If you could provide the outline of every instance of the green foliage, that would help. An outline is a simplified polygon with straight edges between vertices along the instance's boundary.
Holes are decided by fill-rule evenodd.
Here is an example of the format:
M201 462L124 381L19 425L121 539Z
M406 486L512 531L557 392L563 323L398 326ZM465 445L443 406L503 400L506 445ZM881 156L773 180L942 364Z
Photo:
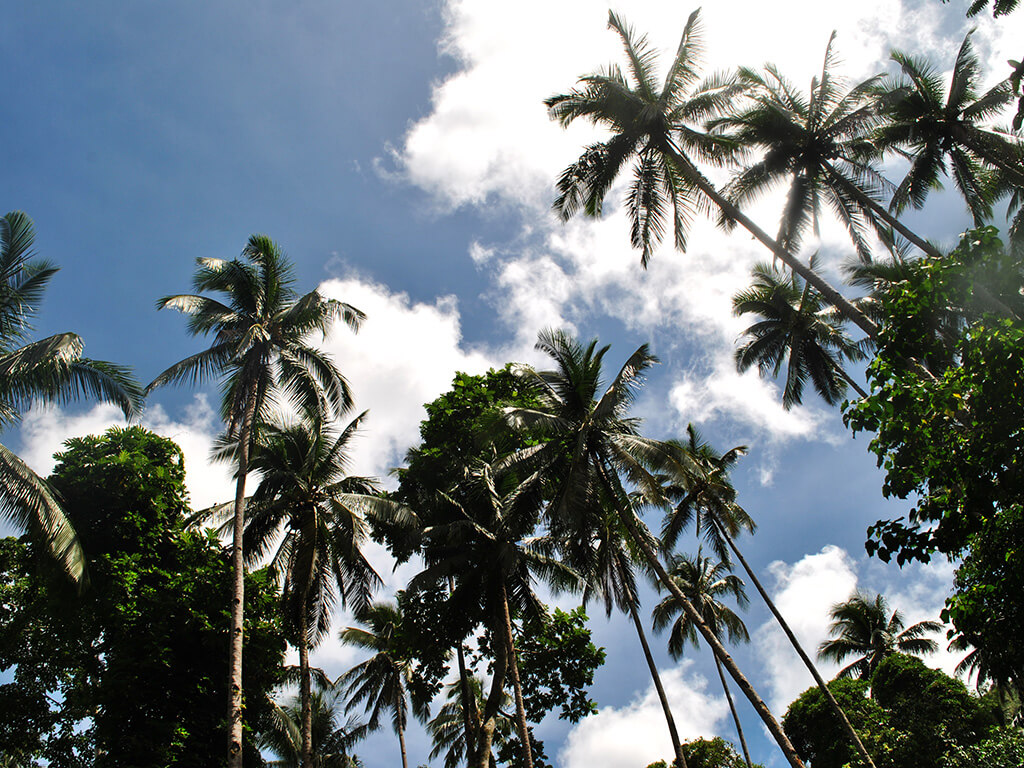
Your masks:
M575 723L597 711L597 704L587 696L587 688L592 684L595 671L605 662L605 650L593 644L584 609L580 607L568 613L556 608L553 613L534 618L525 622L516 640L516 647L520 660L520 671L527 717L531 722L540 722L547 713L559 707L559 718Z
M996 723L995 703L982 701L970 694L961 682L926 666L919 659L901 654L893 654L880 663L871 681L840 678L828 684L829 689L843 708L879 768L935 768L945 754L957 747L969 747L986 738ZM816 768L839 768L862 765L819 689L815 687L806 691L790 705L782 724L801 757ZM866 695L870 684L871 698Z
M901 521L880 521L869 530L868 550L887 561L894 555L901 564L913 559L927 560L936 551L956 555L966 547L969 538L1024 496L1024 475L1018 467L1024 446L1024 322L1017 319L1021 314L1022 262L1004 249L993 227L967 232L957 249L943 259L923 259L915 263L904 280L893 284L881 298L886 321L868 374L873 383L873 395L852 405L844 417L852 430L876 433L870 445L886 475L882 492L888 497L919 499L909 515L909 526ZM999 306L1009 309L997 315L991 311Z
M230 564L213 537L185 530L184 519L189 514L181 452L172 442L136 427L69 441L50 480L64 498L69 516L82 537L92 586L80 597L40 556L37 546L7 539L0 548L0 669L14 669L14 681L0 689L0 700L11 705L0 732L0 752L15 746L58 765L124 766L217 765L223 756L226 685L223 662L228 646ZM274 588L262 571L247 578L247 599L245 693L250 723L258 723L270 713L269 691L279 682L284 643L276 621ZM258 766L261 757L249 740L247 757Z
M747 764L731 743L720 737L709 739L700 738L682 744L682 749L688 768L747 768ZM647 766L647 768L672 768L672 764L664 760L660 760ZM762 764L755 763L752 768L763 768Z
M981 766L985 768L1020 768L1024 763L1024 734L1018 729L1003 728L999 730L995 735L974 745L966 747L954 747L946 756L940 768L977 768Z

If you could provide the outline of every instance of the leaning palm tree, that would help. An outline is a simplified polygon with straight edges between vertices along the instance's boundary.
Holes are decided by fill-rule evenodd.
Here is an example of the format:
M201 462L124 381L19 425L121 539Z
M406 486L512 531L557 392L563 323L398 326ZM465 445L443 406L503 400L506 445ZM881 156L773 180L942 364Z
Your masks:
M1012 135L985 127L983 123L1001 112L1014 98L1008 81L1001 82L983 94L979 94L980 64L968 32L956 56L948 91L945 95L940 75L926 59L894 50L890 57L901 66L903 77L886 83L885 122L878 130L877 143L881 149L898 151L911 161L910 170L894 192L891 205L896 214L911 206L920 209L930 191L941 186L941 177L950 174L978 224L991 216L996 173L1017 187L1024 186L1024 167L1020 142Z
M674 596L755 709L793 767L803 765L776 719L720 642L669 575L652 545L649 532L627 500L623 478L649 501L667 504L658 478L651 469L688 461L686 456L661 442L639 435L639 421L628 414L647 369L658 361L644 345L634 352L602 394L602 361L609 347L597 348L596 340L584 346L571 336L557 331L543 331L536 346L553 358L556 368L542 372L523 365L519 370L525 382L535 387L540 405L536 408L506 408L506 420L515 428L529 432L537 443L510 456L507 462L544 469L552 491L545 521L553 537L561 543L592 539L593 500L602 496L609 501L622 526L660 582Z
M692 425L688 425L686 442L669 441L668 445L686 457L687 461L677 461L665 478L665 495L675 503L663 524L662 538L666 546L671 548L688 525L693 521L698 536L703 538L722 561L729 564L731 556L735 556L816 683L853 744L867 765L874 768L874 763L848 718L822 677L735 542L736 537L744 530L752 533L756 527L754 521L736 501L736 491L729 478L729 470L746 451L746 446L738 446L720 455Z
M925 634L940 631L944 626L941 622L929 620L905 627L902 615L897 609L890 614L885 596L878 594L873 598L856 591L848 600L833 605L829 615L832 620L829 631L832 639L822 642L818 650L818 658L840 663L852 656L854 660L838 672L837 677L853 677L869 679L879 664L888 656L898 653L922 655L936 651L939 647L934 640L924 637Z
M116 404L129 420L142 410L142 392L127 367L82 357L83 342L78 335L67 331L34 341L30 340L32 325L48 283L58 269L50 263L34 259L35 231L30 217L15 210L0 218L0 430L17 424L21 413L37 400L60 405L90 397ZM72 579L81 583L85 577L85 558L77 536L51 487L7 447L0 444L0 517L40 540Z
M346 303L322 297L316 290L300 296L295 290L291 266L277 245L265 235L251 236L239 259L227 260L200 258L193 279L194 294L167 296L157 302L158 308L174 308L189 316L188 329L192 335L213 335L212 346L171 366L149 384L146 391L171 383L196 383L219 377L222 389L221 414L227 426L227 438L236 442L236 489L233 512L232 543L233 582L231 639L229 657L230 679L228 768L240 768L242 759L242 726L241 691L244 584L243 538L246 478L256 423L266 423L281 393L312 418L343 414L352 406L348 385L329 358L306 340L315 332L325 336L337 319L356 330L364 315ZM220 299L202 294L206 292L220 295Z
M401 647L399 637L402 628L403 616L398 604L375 603L356 614L356 620L364 627L349 627L341 631L339 637L342 642L371 652L372 656L343 674L334 685L345 695L346 707L350 708L365 702L369 730L378 730L384 713L390 713L392 725L399 739L403 768L409 768L405 740L410 704L414 715L422 721L428 715L429 703L409 694L409 689L414 673L412 665Z
M594 538L589 551L589 562L581 569L586 575L587 582L583 595L584 607L594 596L602 599L607 617L616 608L629 615L636 631L666 720L677 768L686 768L687 765L673 715L652 653L638 611L640 603L636 578L637 561L642 559L630 544L628 536L614 511L606 503L596 505L598 509L604 508L594 526ZM652 538L648 545L655 547L659 544Z
M553 208L566 220L582 209L587 215L600 216L603 201L615 178L632 163L635 175L626 200L632 224L632 244L642 251L641 263L645 265L663 236L670 207L676 248L685 249L688 226L697 209L720 211L725 218L740 224L782 261L820 292L827 302L873 337L877 335L877 326L827 282L750 219L707 180L693 159L722 164L733 146L730 141L702 129L701 122L718 115L738 94L742 86L729 78L717 77L698 84L702 44L698 10L689 17L663 85L659 86L655 78L656 57L643 36L638 37L615 13L609 13L609 25L623 42L632 83L616 65L581 78L582 87L547 99L550 116L565 127L580 118L612 130L612 138L588 146L581 157L563 172L557 183L559 194Z
M341 724L339 715L337 693L329 689L312 691L311 697L312 713L312 733L313 743L310 756L306 756L302 733L303 705L294 699L284 704L275 704L269 721L259 734L258 741L261 748L271 751L278 758L267 763L271 768L298 768L307 764L315 768L361 768L362 762L352 752L352 747L366 735L366 726L352 718Z
M368 517L406 526L412 522L412 515L401 506L383 497L373 479L347 475L350 444L366 414L362 413L336 434L318 420L304 420L289 424L262 425L248 466L260 476L260 484L247 502L244 547L246 563L262 562L272 550L271 573L282 581L281 606L285 625L299 653L302 751L302 768L311 767L313 714L309 654L329 631L335 606L361 611L368 607L373 589L382 583L361 549L368 535ZM213 511L230 511L231 503Z
M820 294L794 274L786 274L769 264L757 264L753 271L753 285L733 297L733 311L735 315L754 314L759 320L744 330L745 341L735 352L736 369L743 372L756 364L762 376L769 374L777 377L785 364L786 374L782 400L785 410L801 403L804 386L808 379L825 402L831 405L840 403L849 385L861 398L868 395L841 365L844 360L859 361L865 357L862 347L846 334L842 322L829 307L824 306Z
M717 562L705 557L699 549L696 557L681 555L673 557L670 562L669 573L709 626L721 638L724 634L732 642L749 642L749 635L743 622L736 613L718 598L730 597L736 600L738 606L745 607L748 603L742 580L730 572L726 562ZM652 614L655 628L660 630L672 624L668 645L669 653L676 659L682 658L686 642L699 645L699 634L674 597L670 596L662 600L655 608ZM748 768L753 767L740 720L720 662L715 656L716 666L730 709Z

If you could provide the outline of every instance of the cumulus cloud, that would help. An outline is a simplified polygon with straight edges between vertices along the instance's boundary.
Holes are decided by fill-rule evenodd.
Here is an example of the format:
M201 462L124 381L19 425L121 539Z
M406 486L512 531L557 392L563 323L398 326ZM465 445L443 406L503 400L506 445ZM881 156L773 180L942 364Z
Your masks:
M569 732L565 745L559 754L559 763L567 768L587 768L600 765L604 768L636 768L658 760L672 758L672 748L659 698L652 684L623 707L602 707L598 713L583 720ZM718 723L728 715L728 707L724 695L714 695L707 692L708 680L694 672L692 660L685 660L678 666L662 672L662 680L681 740L713 736Z

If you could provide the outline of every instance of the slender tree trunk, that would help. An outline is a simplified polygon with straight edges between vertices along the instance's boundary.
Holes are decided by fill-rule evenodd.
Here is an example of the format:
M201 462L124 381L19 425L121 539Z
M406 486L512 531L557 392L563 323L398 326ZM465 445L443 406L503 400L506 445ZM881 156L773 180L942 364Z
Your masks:
M494 673L489 694L485 703L480 732L477 745L477 768L490 768L492 747L497 717L501 702L508 657L504 637L498 642L494 643L495 658L494 663Z
M301 728L301 768L312 768L312 716L308 634L304 616L300 625L299 634L300 686L301 712L302 721Z
M657 667L651 652L640 620L634 605L630 604L629 611L635 627L661 704L668 728L673 748L676 768L687 768L676 726L660 677Z
M753 768L748 748L732 695L730 690L719 659L715 655L716 668L718 672L737 731L738 737L748 768Z
M508 651L508 666L512 681L515 700L517 727L523 748L523 755L526 768L533 768L532 748L529 737L529 731L527 725L514 643L510 613L506 589L502 582L501 590L505 637Z
M832 366L835 371L850 387L856 391L861 398L867 398L868 394L855 380L851 378L847 371L841 366L833 362Z
M408 768L407 752L404 734L404 729L401 723L398 724L397 731L401 752L402 764L403 768Z
M877 338L880 329L876 324L826 281L781 245L750 219L735 205L723 197L714 186L687 157L672 145L669 155L680 168L684 176L693 180L701 191L717 205L726 217L737 222L792 270L813 286L821 295L845 317L857 325L871 338Z
M470 690L468 675L463 647L461 640L457 647L457 657L463 706L463 721L466 746L466 763L471 766L475 763L476 734L472 724L475 719L475 699Z
M875 764L842 708L838 703L790 628L748 563L724 527L715 522L718 530L725 539L755 586L755 587L781 627L832 708L857 750L870 768L875 768Z
M648 541L641 533L639 526L644 524L634 518L631 510L619 508L617 514L652 569L671 595L676 598L680 606L728 671L761 718L792 768L805 768L794 747L769 709L748 680L742 673L728 652L669 574ZM611 499L617 498L604 466L599 464L598 469L605 489Z
M256 391L250 386L246 401L245 410L239 434L238 469L234 509L232 549L232 571L233 585L229 659L228 768L242 768L243 762L242 735L242 668L244 601L244 567L243 546L246 474L248 470L249 446L256 404Z

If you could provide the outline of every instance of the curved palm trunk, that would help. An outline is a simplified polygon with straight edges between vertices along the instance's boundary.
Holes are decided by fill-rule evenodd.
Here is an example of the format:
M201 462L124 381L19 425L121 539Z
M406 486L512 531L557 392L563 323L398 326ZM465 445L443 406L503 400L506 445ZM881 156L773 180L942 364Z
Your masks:
M403 724L399 722L396 729L399 741L403 768L408 768L407 752L404 734L404 729Z
M513 636L510 613L506 589L502 582L501 591L505 636L508 652L508 664L513 686L515 700L517 727L523 748L523 755L526 768L533 768L533 757L526 720Z
M675 764L677 768L687 768L676 726L655 662L652 655L640 620L634 605L630 604L629 611L640 640L642 647L663 711L669 731L675 757Z
M504 636L495 644L494 675L492 679L491 688L485 703L481 727L477 744L477 768L490 768L491 763L493 739L503 690L508 655L505 645Z
M876 324L813 270L804 264L750 219L735 205L723 197L714 186L686 156L673 146L668 154L680 168L685 177L693 180L702 193L712 200L727 217L737 222L792 270L810 284L833 306L845 317L854 323L873 339L878 337L879 329Z
M738 737L748 768L754 768L749 753L748 748L732 695L730 690L719 659L715 655L716 668L718 672L737 731Z
M857 750L870 768L875 768L875 764L842 708L838 703L785 620L782 616L731 537L722 525L715 522L718 532L723 536L738 559L764 601L776 619L835 713Z
M850 376L843 367L834 362L831 362L833 369L850 387L856 391L861 398L866 398L870 395L853 379Z
M243 762L242 737L242 668L244 601L244 568L243 549L245 494L245 484L248 467L250 440L256 405L256 394L254 388L250 386L239 436L238 469L234 507L232 550L232 573L233 583L229 659L229 698L228 768L242 768Z

